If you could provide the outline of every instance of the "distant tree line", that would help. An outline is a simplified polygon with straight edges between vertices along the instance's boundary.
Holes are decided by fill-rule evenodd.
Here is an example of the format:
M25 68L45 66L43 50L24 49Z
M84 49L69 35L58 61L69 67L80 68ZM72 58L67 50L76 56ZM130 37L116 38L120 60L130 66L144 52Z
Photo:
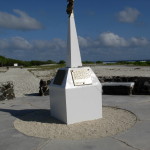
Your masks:
M28 67L29 66L36 66L48 64L56 64L56 62L51 60L43 61L34 60L32 61L25 61L13 59L4 57L5 56L0 56L0 67L5 66L14 66L15 62L16 63L20 66Z
M81 63L86 64L102 64L104 62L100 61L95 61L97 62L91 61L84 61Z
M51 61L53 60L41 61L35 60L29 61L25 61L9 58L7 58L3 56L0 56L0 67L5 66L14 66L15 62L16 63L20 66L28 67L33 66L37 66L49 64L64 64L67 63L63 60L58 61L60 62ZM86 64L100 64L104 62L101 61L95 61L97 62L89 61L84 61L81 63Z
M137 61L133 62L127 61L118 61L120 62L116 62L115 64L120 65L129 65L142 66L150 66L150 61Z
M20 66L28 67L33 66L37 66L49 64L64 64L67 63L63 60L58 61L60 62L51 61L53 60L41 61L35 60L29 61L25 61L13 59L4 57L5 56L0 56L0 67L5 66L14 66L15 62L16 63ZM150 66L150 61L137 61L133 62L127 61L119 61L115 63L110 63L107 65L129 65L144 66ZM103 64L103 62L101 61L95 61L97 62L91 61L83 61L82 63L86 65L87 64Z

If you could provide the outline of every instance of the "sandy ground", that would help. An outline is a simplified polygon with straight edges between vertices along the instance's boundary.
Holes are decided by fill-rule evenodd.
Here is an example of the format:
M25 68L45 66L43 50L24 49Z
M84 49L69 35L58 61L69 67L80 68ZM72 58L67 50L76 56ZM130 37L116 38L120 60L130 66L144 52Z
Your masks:
M31 73L36 77L40 79L51 79L56 75L57 69L52 69L54 70L48 70L36 71L32 70Z
M0 74L2 72L6 72L7 70L7 68L5 67L0 67Z
M109 107L103 107L103 118L101 119L91 121L87 121L70 125L66 125L54 119L50 116L49 110L43 110L31 113L24 116L21 116L20 119L16 119L14 123L15 128L21 132L29 136L30 136L53 139L70 139L72 140L97 138L102 137L111 136L124 131L130 128L135 124L137 119L135 115L125 110Z
M13 81L14 85L14 89L16 97L23 97L34 93L38 93L39 91L39 85L40 79L52 79L54 76L56 72L56 70L35 71L30 72L26 69L15 68L11 68L6 72L0 72L0 82L11 81ZM132 77L136 76L145 77L150 77L150 67L128 66L93 66L91 67L97 76L127 76ZM5 70L3 69L2 69L3 71Z
M132 66L93 66L92 68L96 75L99 76L120 76L135 77L135 76L142 77L150 77L150 67L133 66Z
M120 76L135 77L135 76L142 77L150 77L150 67L133 66L91 66L92 70L94 71L97 76ZM43 71L32 71L33 74L37 77L41 79L42 78L51 78L55 75L56 71L57 70L47 70Z
M0 82L12 81L14 85L14 90L16 98L17 97L23 97L31 94L38 93L39 91L39 85L40 79L37 78L31 73L26 69L14 68L10 68L7 72L3 73L0 73Z

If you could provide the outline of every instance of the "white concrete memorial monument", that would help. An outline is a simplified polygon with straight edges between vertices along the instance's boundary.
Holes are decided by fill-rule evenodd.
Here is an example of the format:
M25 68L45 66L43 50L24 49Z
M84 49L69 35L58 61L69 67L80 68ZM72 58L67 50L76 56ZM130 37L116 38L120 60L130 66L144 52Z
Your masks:
M69 16L68 38L68 43L67 61L66 68L63 68L59 69L55 77L52 81L50 85L50 101L51 115L55 118L67 124L71 124L86 121L102 118L102 88L101 84L96 76L90 67L82 67L82 65L79 46L78 40L75 23L73 11L73 6L74 0L68 0L67 12Z

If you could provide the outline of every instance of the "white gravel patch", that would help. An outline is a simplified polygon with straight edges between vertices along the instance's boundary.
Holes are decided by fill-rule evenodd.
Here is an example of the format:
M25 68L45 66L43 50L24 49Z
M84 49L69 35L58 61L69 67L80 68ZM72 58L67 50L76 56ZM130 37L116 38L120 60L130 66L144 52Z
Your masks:
M106 77L116 76L133 77L150 77L150 67L138 66L115 66L111 65L113 66L91 66L92 70L94 71L97 76L108 76ZM46 70L44 71L32 71L33 74L37 77L41 79L49 79L53 78L56 72L56 70Z
M56 76L57 69L51 69L49 70L41 70L43 71L36 70L32 70L31 73L36 77L40 79L50 79L54 78L55 74Z
M38 93L39 91L39 85L40 79L37 78L31 73L26 69L14 68L10 68L7 72L3 73L0 73L0 82L12 81L14 85L14 92L16 97L23 97L29 94Z
M150 67L132 66L93 66L91 67L97 76L119 76L134 77L136 76L141 77L150 77Z
M14 121L14 125L17 130L29 136L44 138L57 139L70 139L74 140L83 139L88 139L97 138L115 135L128 129L132 127L133 127L136 122L136 116L130 112L129 111L116 108L108 107L103 107L103 118L101 119L91 121L87 121L70 125L67 125L60 122L51 117L50 114L49 110L41 110L28 114L17 119Z
M7 68L5 67L0 67L0 73L3 73L7 71Z

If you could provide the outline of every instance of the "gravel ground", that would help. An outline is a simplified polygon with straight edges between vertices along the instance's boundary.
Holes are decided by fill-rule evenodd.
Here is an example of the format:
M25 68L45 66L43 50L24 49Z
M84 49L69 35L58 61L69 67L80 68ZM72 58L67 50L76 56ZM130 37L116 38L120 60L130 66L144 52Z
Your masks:
M132 66L93 66L91 67L97 76L120 76L135 77L135 76L142 77L150 77L150 67L133 66Z
M135 76L142 77L150 77L150 67L133 66L91 66L92 70L94 71L97 76L118 76L135 77ZM50 79L55 75L56 71L57 70L46 70L44 71L32 71L33 74L37 77L41 79L44 78L50 78Z
M15 119L14 124L15 128L21 132L29 136L40 137L40 138L59 139L70 139L74 140L85 139L97 138L102 137L111 136L124 131L132 127L133 127L136 122L137 119L135 115L128 111L116 108L108 107L103 107L103 118L101 119L91 121L87 121L80 123L69 125L64 124L56 120L50 116L49 110L43 110L34 112L20 117L20 119Z
M52 69L54 70L51 69L50 70L46 70L38 71L40 70L35 71L37 70L32 70L31 73L36 77L40 79L51 79L56 75L57 69Z
M37 78L31 73L26 69L14 68L10 68L7 72L3 73L0 73L0 82L12 81L14 85L14 90L16 98L17 97L23 97L34 93L38 93L39 91L39 85L40 79Z
M0 73L3 72L3 73L7 71L7 68L5 67L0 67Z

